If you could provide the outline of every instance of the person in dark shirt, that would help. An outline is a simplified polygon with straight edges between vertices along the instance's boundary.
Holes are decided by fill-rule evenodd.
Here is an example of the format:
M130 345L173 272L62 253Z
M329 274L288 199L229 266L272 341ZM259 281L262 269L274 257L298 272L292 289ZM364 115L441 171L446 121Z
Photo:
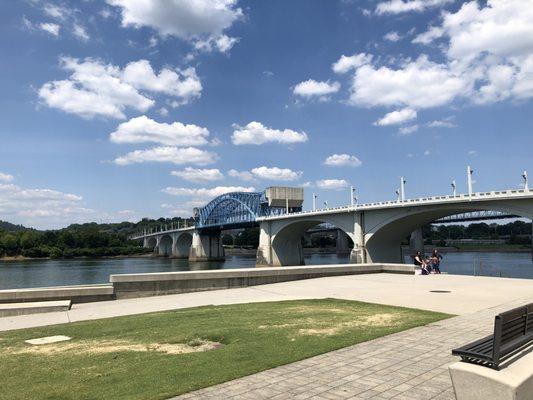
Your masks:
M432 265L433 271L438 274L440 274L441 273L440 268L440 263L443 258L443 256L439 253L437 249L434 249L431 256Z

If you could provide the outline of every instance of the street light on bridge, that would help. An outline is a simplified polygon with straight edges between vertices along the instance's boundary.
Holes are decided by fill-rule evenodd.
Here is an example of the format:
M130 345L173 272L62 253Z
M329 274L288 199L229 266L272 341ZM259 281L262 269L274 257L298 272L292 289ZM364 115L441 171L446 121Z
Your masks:
M326 209L328 208L328 204L327 199L325 202L324 200L324 205Z
M395 192L398 197L397 196L397 201L400 202L401 200L401 194L399 189L396 189Z
M524 191L528 192L529 191L528 182L528 178L527 171L524 171L522 175L522 177L524 181Z
M350 202L351 206L354 206L356 201L357 201L357 198L355 194L355 189L352 185L350 190L351 196Z
M313 202L312 201L313 206L313 211L316 211L316 204L317 196L314 192L313 194L313 198L312 196Z
M470 166L467 166L467 178L468 192L469 196L472 196L473 192L473 186L472 177L474 170L472 170Z
M400 182L399 197L399 201L404 201L405 199L405 189L406 179L405 181L404 177L400 177Z
M456 181L454 180L452 180L451 184L453 196L455 197L456 195Z

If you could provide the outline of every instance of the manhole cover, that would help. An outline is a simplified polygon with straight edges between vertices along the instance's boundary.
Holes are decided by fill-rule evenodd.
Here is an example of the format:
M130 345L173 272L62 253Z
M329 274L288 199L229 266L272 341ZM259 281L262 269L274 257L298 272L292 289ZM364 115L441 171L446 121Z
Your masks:
M451 291L447 290L430 290L431 293L451 293Z

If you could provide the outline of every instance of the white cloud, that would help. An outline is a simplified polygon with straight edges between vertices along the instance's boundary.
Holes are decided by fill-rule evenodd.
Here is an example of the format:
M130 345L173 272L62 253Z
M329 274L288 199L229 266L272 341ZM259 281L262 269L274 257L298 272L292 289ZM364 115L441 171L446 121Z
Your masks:
M374 125L382 126L397 125L402 124L406 122L417 118L417 111L412 109L408 108L403 109L387 113L384 117L376 121Z
M346 73L352 69L355 69L361 66L370 63L374 57L370 54L360 53L349 56L341 55L340 59L333 64L332 65L332 70L336 73L341 74Z
M323 180L318 180L316 181L316 185L319 189L330 190L341 190L348 187L349 185L347 181L343 179L325 179Z
M220 180L224 178L223 174L221 173L219 169L197 169L190 167L188 167L183 170L177 171L171 171L171 175L184 179L191 182L206 182Z
M84 41L88 41L90 38L85 27L79 23L75 23L72 28L72 30L73 34L81 40Z
M39 28L44 31L49 33L57 37L59 34L60 27L58 24L52 23L41 23L40 25L39 23Z
M283 144L288 144L305 142L309 139L305 132L299 132L289 129L279 130L266 127L259 122L253 121L242 127L235 124L232 136L232 141L234 145L241 145L250 144L259 145L270 142L275 142Z
M186 102L200 95L201 85L194 83L193 70L179 71L172 71L166 68L162 69L159 75L155 75L148 61L142 60L130 64L123 70L116 66L104 63L100 60L88 58L82 61L78 59L69 57L60 57L60 67L71 74L68 79L47 82L39 90L39 97L49 106L55 108L87 118L98 116L125 119L125 109L130 108L144 112L154 105L154 100L141 93L139 89L170 95L178 98L180 103Z
M311 79L298 83L293 89L293 94L300 97L307 99L317 98L321 101L325 101L329 100L329 95L336 93L340 90L340 83L336 82L325 81L317 81Z
M63 20L72 15L72 10L66 8L66 7L55 4L47 3L43 6L43 9L44 13L50 17L61 20Z
M395 31L391 31L384 35L384 40L395 42L399 41L402 37Z
M226 52L239 40L225 35L224 31L230 28L235 22L243 17L242 9L237 6L237 0L156 0L150 1L128 0L107 0L108 4L120 7L123 27L131 26L135 28L148 27L153 28L162 36L174 36L198 45L198 50L211 51L215 48L219 51Z
M13 175L12 175L5 173L0 172L0 182L12 182L14 179Z
M454 117L448 117L441 120L435 120L430 122L426 124L427 127L432 128L453 128L458 126L452 121L454 121Z
M431 155L431 151L429 150L425 150L423 154L425 155L423 156L427 156Z
M194 68L191 67L183 70L177 69L173 70L168 68L163 68L157 76L148 60L140 60L138 61L129 63L124 69L122 75L125 82L129 83L138 89L161 93L181 99L181 104L185 104L196 98L201 96L202 86Z
M240 171L233 169L232 169L228 171L228 176L236 178L245 181L252 182L256 180L256 178L248 171Z
M415 37L412 41L413 43L426 44L426 45L430 43L436 39L441 37L444 33L444 31L441 27L433 26L434 27L430 27L427 31L420 34Z
M31 189L25 188L9 183L4 184L0 183L0 214L2 218L11 222L39 228L41 227L46 228L64 226L71 223L80 222L86 222L96 217L99 214L94 210L84 207L81 196L50 189Z
M420 12L424 11L429 8L437 7L445 5L453 2L455 0L390 0L388 1L383 1L377 4L375 12L379 15L386 14L397 14L409 12Z
M351 88L350 103L355 105L370 106L402 106L417 109L441 106L449 103L457 97L467 95L471 88L472 82L459 71L454 70L445 65L429 61L427 56L422 55L417 60L408 62L399 69L393 69L385 66L377 67L370 65L364 65L356 70Z
M402 127L399 129L399 133L402 135L409 135L417 131L419 127L416 124L414 125Z
M164 146L143 150L136 150L125 155L117 158L114 160L115 164L123 166L136 163L153 162L165 162L177 164L186 164L205 165L214 163L218 159L217 154L192 147L182 148L168 146Z
M477 151L475 150L469 150L468 153L468 155L477 155Z
M339 166L359 167L362 163L356 156L347 154L334 154L326 158L324 164L330 166Z
M115 131L110 134L110 140L115 143L142 143L151 142L171 146L196 146L204 145L208 144L209 129L192 124L183 124L177 121L170 124L166 123L159 123L143 115L129 120L120 124Z
M255 187L228 186L219 186L212 188L193 188L171 187L167 187L161 191L167 194L177 196L187 196L201 198L206 198L211 199L220 195L233 192L255 192Z
M197 40L194 44L194 48L199 51L209 53L215 51L215 50L221 53L226 53L230 51L235 44L239 42L239 38L232 37L222 34L217 37L215 36L211 36L203 40Z
M263 166L261 167L254 168L249 172L255 177L259 179L265 180L282 181L293 181L299 179L303 173L300 171L294 171L290 169L286 168L270 167Z

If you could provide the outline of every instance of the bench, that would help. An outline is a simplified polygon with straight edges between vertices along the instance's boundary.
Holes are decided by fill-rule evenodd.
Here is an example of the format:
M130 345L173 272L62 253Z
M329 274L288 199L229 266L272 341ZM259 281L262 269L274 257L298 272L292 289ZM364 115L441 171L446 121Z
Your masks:
M452 354L460 357L464 362L482 365L496 370L500 370L500 365L533 340L533 303L510 310L497 315L495 319L493 335L478 340L456 349L452 350Z

